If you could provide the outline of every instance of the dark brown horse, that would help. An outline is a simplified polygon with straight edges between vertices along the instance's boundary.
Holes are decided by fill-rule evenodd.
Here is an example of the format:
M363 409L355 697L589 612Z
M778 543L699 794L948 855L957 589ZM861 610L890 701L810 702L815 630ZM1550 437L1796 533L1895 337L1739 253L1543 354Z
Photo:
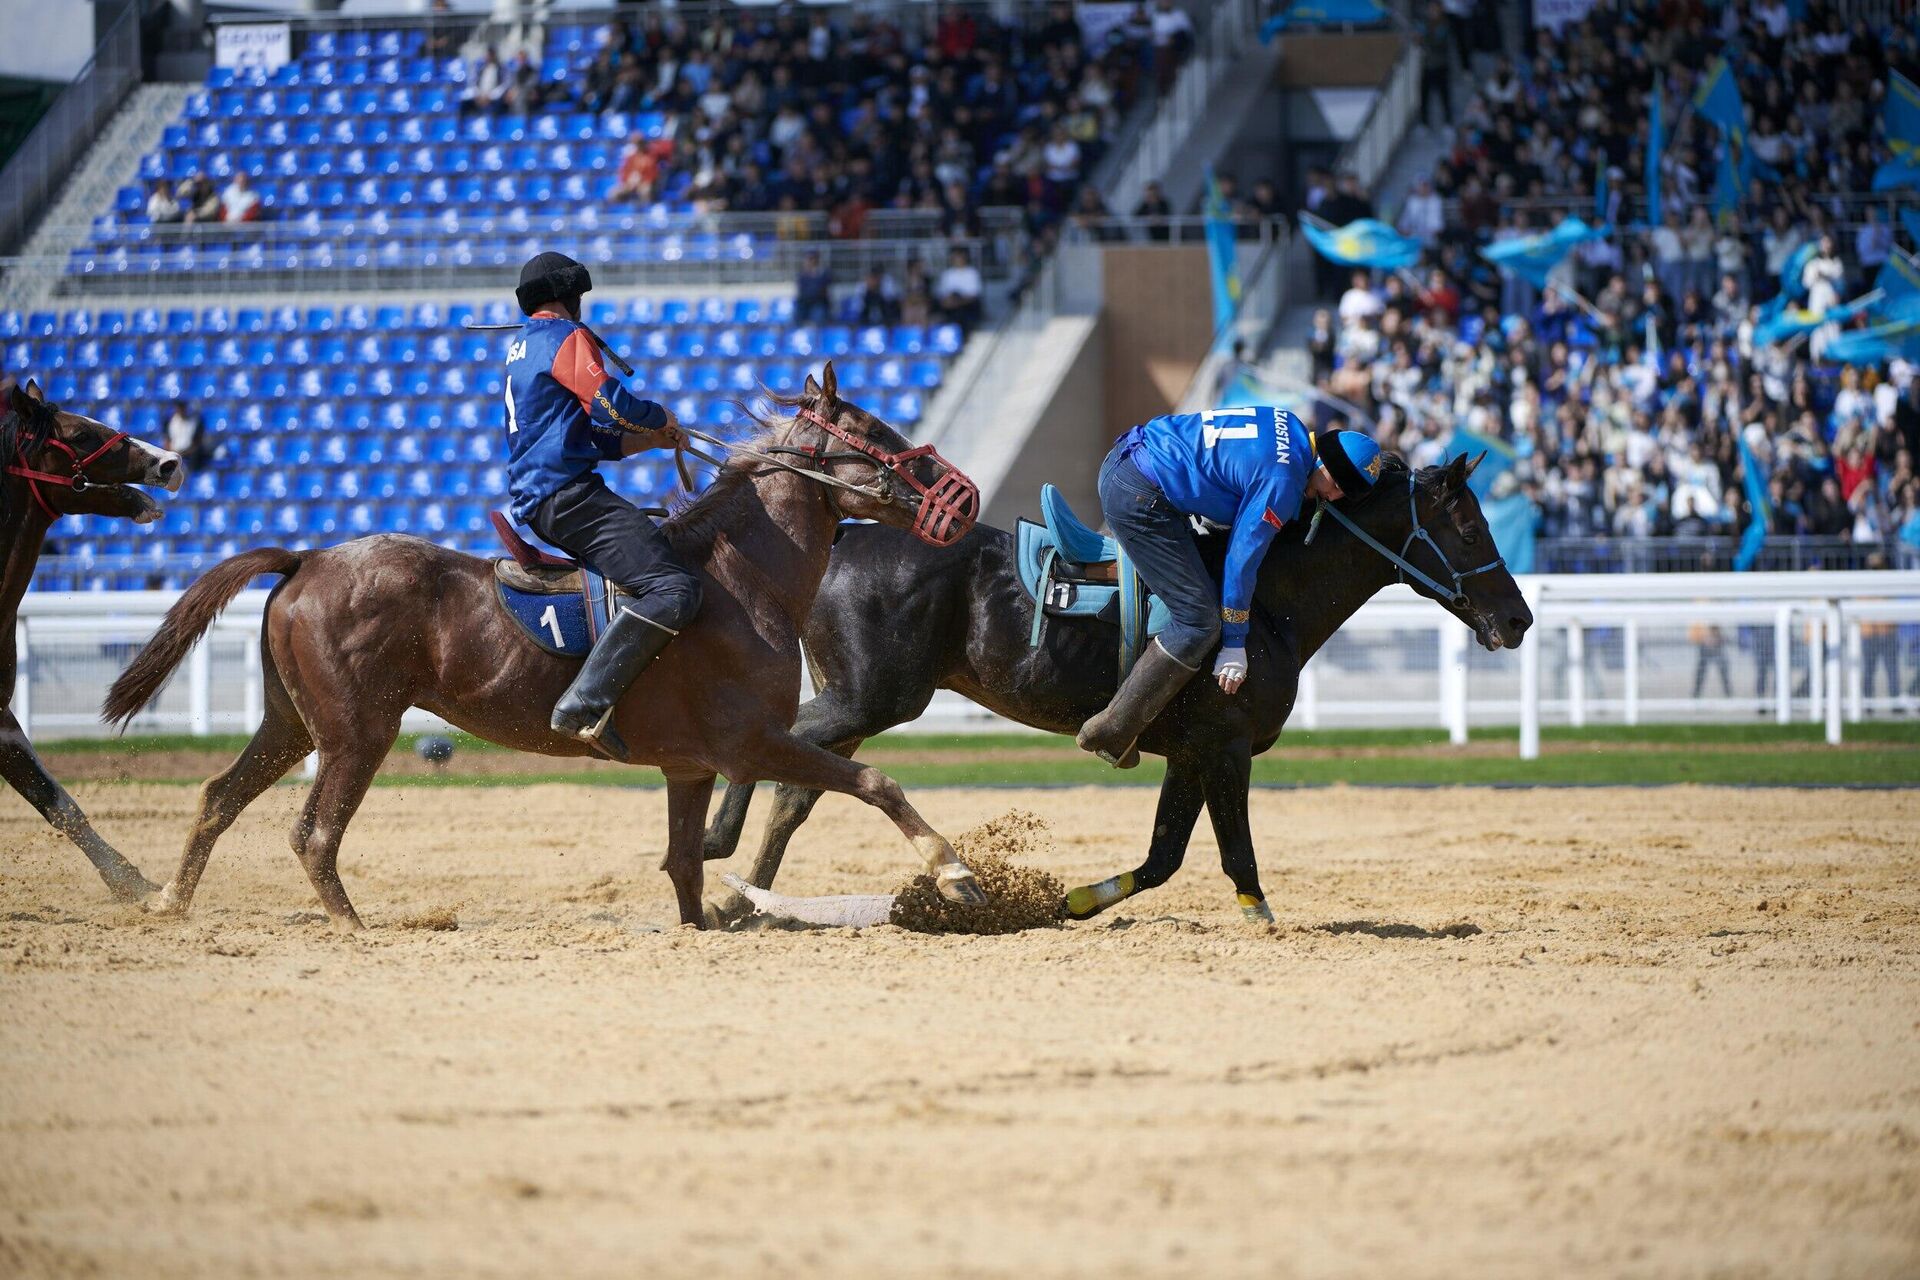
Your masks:
M103 715L122 724L150 700L223 607L258 574L285 575L268 602L262 632L265 720L235 763L205 786L179 870L152 905L161 911L186 911L214 844L244 807L313 749L319 753L318 775L290 837L293 848L335 925L356 929L360 922L335 869L340 840L410 707L419 706L480 737L517 749L557 756L586 755L587 744L549 728L549 711L577 670L578 661L551 656L527 640L497 601L492 564L407 537L378 536L307 554L271 548L247 552L214 568L183 595L151 642L111 690ZM809 614L842 516L910 527L927 508L927 494L972 486L932 451L915 451L887 424L839 397L830 363L761 439L738 449L708 492L664 526L681 559L703 575L704 603L697 621L644 673L616 710L616 727L637 764L656 765L668 778L669 828L666 860L683 923L702 924L702 827L716 774L735 782L768 779L851 794L885 811L935 872L944 895L961 903L985 901L972 873L912 807L892 778L792 735L800 681L799 631Z
M133 902L156 888L137 869L95 832L77 802L49 774L10 709L17 668L16 618L49 529L61 515L105 515L149 524L162 514L157 502L133 485L152 484L176 492L185 477L181 459L82 415L63 412L46 402L36 382L30 380L24 388L14 387L0 406L0 543L4 550L4 570L0 572L0 685L6 689L9 709L0 709L0 776L87 855L116 899Z

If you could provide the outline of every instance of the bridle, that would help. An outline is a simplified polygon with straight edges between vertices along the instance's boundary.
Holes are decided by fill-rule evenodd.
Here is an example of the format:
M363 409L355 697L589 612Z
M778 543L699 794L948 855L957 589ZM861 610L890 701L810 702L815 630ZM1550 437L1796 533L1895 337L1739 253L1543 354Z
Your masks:
M1464 610L1473 608L1463 585L1468 579L1505 567L1504 557L1498 555L1478 567L1462 571L1455 568L1445 552L1424 526L1417 512L1417 484L1415 476L1409 472L1409 506L1412 528L1397 554L1376 539L1337 507L1322 500L1313 520L1306 541L1310 543L1322 513L1329 513L1359 540L1397 567L1400 581L1410 581L1423 585L1454 608ZM1432 552L1452 582L1451 590L1410 562L1406 555L1416 542L1424 543Z
M61 516L48 502L40 487L43 483L67 487L77 494L90 488L94 483L86 474L87 468L130 436L129 432L116 432L97 448L83 458L76 449L57 437L49 436L44 443L62 450L73 460L72 472L63 475L39 471L20 464L20 450L16 450L14 461L5 467L5 474L26 477L29 491L35 503L50 520L58 520Z
M830 487L864 496L883 506L903 501L916 509L911 531L923 541L940 548L954 544L974 526L980 512L978 487L929 444L889 453L809 408L800 407L795 416L820 428L852 450L830 450L820 446L770 445L761 450L733 444L683 425L684 434ZM835 462L863 462L878 467L879 479L872 485L855 485L825 471ZM909 464L928 457L944 469L932 486L921 482L909 469ZM721 461L691 447L687 451L711 465L722 465ZM795 465L778 456L783 454L804 459L808 465ZM904 494L894 482L904 482L913 492Z

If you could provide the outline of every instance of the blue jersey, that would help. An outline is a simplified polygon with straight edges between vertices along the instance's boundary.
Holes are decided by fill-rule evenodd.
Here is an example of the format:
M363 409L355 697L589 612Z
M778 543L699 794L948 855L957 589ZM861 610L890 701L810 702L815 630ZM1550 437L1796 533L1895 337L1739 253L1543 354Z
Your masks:
M526 524L537 507L564 485L594 469L601 460L618 459L630 444L630 432L663 427L667 414L660 405L639 398L614 379L601 363L599 351L578 322L545 308L529 318L508 349L504 395L509 448L508 474L512 518Z
M1312 435L1293 413L1270 406L1249 406L1155 418L1141 427L1141 450L1150 476L1174 508L1232 529L1222 586L1222 641L1228 647L1244 646L1255 579L1266 550L1284 523L1299 517L1315 461Z

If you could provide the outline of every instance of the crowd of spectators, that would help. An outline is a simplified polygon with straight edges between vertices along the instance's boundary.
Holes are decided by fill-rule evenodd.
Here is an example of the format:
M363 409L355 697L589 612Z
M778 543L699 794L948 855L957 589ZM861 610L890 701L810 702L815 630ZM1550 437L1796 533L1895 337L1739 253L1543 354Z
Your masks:
M968 7L945 10L922 31L923 15L744 9L734 16L691 22L654 7L600 29L593 49L559 78L545 77L533 46L506 57L488 47L470 70L462 107L472 111L664 112L667 125L657 136L634 135L621 154L616 198L649 202L672 190L698 210L828 212L833 235L858 239L875 209L917 209L939 213L945 235L972 234L981 205L1014 205L1037 224L1056 222L1070 210L1083 177L1100 157L1124 108L1170 76L1192 46L1191 20L1173 0L1155 0L1098 37L1093 48L1070 3L1017 11L1011 20Z
M1875 169L1891 155L1879 123L1889 68L1920 78L1920 34L1909 24L1846 23L1815 1L1797 21L1780 2L1601 6L1560 33L1540 28L1524 61L1493 60L1491 74L1471 84L1464 60L1433 68L1424 103L1443 155L1400 205L1395 222L1426 248L1418 268L1390 274L1323 270L1323 311L1310 345L1322 416L1369 417L1418 463L1437 459L1457 424L1514 448L1511 480L1536 501L1542 535L1654 536L1739 531L1751 520L1738 440L1765 469L1772 530L1895 546L1907 560L1920 559L1920 379L1906 361L1843 369L1822 359L1827 331L1786 343L1754 342L1761 307L1786 285L1816 310L1863 295L1895 248L1898 201L1913 209L1915 193L1868 195ZM1720 131L1686 106L1701 74L1726 55L1749 112L1751 150L1780 176L1751 184L1735 211L1713 207ZM1598 174L1605 172L1612 234L1576 248L1544 292L1490 264L1478 251L1496 239L1545 231L1570 212L1596 222ZM1647 228L1644 171L1656 67L1666 74L1662 219ZM1373 214L1357 186L1316 174L1305 203L1333 224ZM1456 57L1459 17L1432 5L1421 28L1430 56Z

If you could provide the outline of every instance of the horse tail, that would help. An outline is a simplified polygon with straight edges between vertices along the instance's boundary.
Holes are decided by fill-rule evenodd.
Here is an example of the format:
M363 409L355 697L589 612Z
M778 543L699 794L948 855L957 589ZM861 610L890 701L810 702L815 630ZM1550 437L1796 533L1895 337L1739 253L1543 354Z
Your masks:
M158 694L162 687L223 610L254 578L263 574L293 575L303 562L299 553L271 547L253 550L228 559L204 574L179 597L150 641L110 688L102 712L103 721L124 731L128 722Z

